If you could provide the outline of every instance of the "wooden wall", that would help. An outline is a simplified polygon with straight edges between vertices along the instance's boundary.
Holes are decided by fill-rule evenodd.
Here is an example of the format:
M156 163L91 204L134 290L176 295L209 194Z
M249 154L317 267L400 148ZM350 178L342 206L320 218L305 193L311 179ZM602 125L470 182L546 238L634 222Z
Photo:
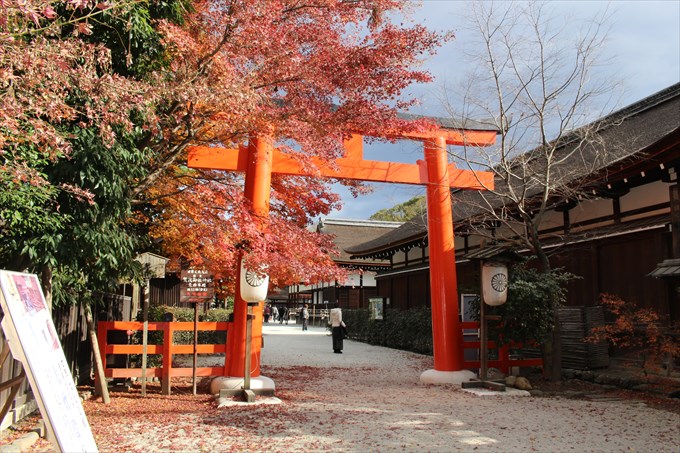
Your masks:
M652 308L662 315L669 315L678 322L678 309L676 300L669 301L669 294L668 282L646 276L655 268L658 263L669 257L670 245L670 235L663 229L655 229L571 245L562 249L551 256L551 262L554 268L562 267L566 270L581 277L568 285L568 295L567 306L592 306L598 304L600 294L607 293L617 295L626 301L636 303L639 307ZM423 306L429 306L429 269L377 276L378 296L390 297L392 308L403 310ZM458 288L460 293L477 293L479 272L476 264L469 262L462 262L457 265Z
M658 263L668 258L670 236L664 231L658 229L612 237L591 242L574 245L550 257L553 268L562 267L580 277L568 284L568 306L590 306L597 305L601 294L605 293L615 295L642 308L651 308L663 315L669 315L669 295L666 281L646 276L655 268Z

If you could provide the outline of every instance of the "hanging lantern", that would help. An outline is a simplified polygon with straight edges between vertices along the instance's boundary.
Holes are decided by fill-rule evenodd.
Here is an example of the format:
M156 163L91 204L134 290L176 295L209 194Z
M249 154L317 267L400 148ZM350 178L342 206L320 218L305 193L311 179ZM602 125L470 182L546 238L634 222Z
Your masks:
M247 302L259 302L265 300L267 296L269 277L268 275L260 272L250 270L245 268L242 260L241 264L240 279L240 292L241 298Z
M507 266L501 263L496 263L491 262L482 264L482 292L483 300L487 305L494 306L498 306L503 304L507 301L508 273Z

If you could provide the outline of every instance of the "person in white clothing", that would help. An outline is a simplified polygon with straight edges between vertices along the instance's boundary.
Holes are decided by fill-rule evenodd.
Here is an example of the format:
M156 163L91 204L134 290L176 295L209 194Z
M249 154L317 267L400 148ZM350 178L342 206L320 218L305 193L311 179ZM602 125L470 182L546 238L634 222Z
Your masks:
M333 349L334 353L342 353L344 332L343 331L346 326L342 319L342 312L337 302L336 302L330 312L330 319L332 330L332 339Z
M309 316L308 305L306 304L305 303L302 309L302 328L303 332L308 330L308 324Z

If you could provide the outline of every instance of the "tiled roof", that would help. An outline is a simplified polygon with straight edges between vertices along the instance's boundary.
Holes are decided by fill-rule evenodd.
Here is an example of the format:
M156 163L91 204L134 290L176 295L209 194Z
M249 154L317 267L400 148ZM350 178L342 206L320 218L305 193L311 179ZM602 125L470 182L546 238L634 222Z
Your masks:
M354 255L365 254L372 251L388 248L394 248L412 241L424 238L427 234L427 226L425 216L417 216L407 222L403 223L400 227L393 230L382 235L360 243L357 243L352 246L345 249L349 255Z
M425 116L403 113L399 113L397 117L408 120L427 119L435 123L445 129L468 130L483 131L494 131L499 132L500 130L493 119L485 120L477 120L467 119L459 120L452 118L448 118Z
M675 277L680 276L680 259L668 259L658 264L656 268L650 273L647 275L653 277L660 278L664 278Z
M399 222L373 221L369 220L337 219L322 219L317 226L317 231L334 236L333 240L340 253L332 258L339 263L343 263L360 264L360 263L349 259L349 255L346 250L354 246L359 243L369 240L373 240L399 227L403 223ZM362 260L361 264L388 265L390 263L383 260Z
M649 158L646 152L665 137L680 132L680 82L594 122L564 137L564 149L571 151L582 142L578 141L586 129L590 130L597 129L598 139L589 141L590 145L584 147L567 162L551 170L569 176L565 183L588 177L593 178L603 184L615 177L613 173L605 173L622 165ZM427 217L423 215L405 223L397 229L377 238L351 247L348 251L353 256L368 256L380 250L391 249L410 242L421 240L427 236ZM482 208L475 208L475 201L483 201L479 192L454 190L452 194L454 223L458 223L482 212ZM498 207L502 206L503 199L486 194L486 202ZM526 164L536 166L538 172L545 165L539 158ZM505 184L496 177L496 191L503 191ZM532 193L539 194L542 190L535 188Z

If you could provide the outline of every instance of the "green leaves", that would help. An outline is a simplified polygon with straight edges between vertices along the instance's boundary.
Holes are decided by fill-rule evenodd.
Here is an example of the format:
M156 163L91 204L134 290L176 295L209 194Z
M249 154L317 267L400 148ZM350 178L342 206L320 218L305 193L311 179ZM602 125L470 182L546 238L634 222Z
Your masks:
M369 220L395 221L404 222L412 219L418 215L423 215L426 211L426 202L425 197L419 196L406 201L393 207L380 210L371 216Z
M542 342L551 334L554 323L554 313L566 299L566 291L565 284L575 276L559 269L544 272L518 265L510 268L507 303L494 307L487 307L489 314L496 314L502 317L499 325L490 327L490 338L503 344L513 342L528 344L534 342ZM472 303L473 312L479 317L479 301Z
M397 349L405 350L423 354L432 354L432 323L431 312L429 308L418 308L404 311L395 310L387 311L383 320L370 320L368 310L362 309L343 310L343 320L350 328L350 338L356 340Z

